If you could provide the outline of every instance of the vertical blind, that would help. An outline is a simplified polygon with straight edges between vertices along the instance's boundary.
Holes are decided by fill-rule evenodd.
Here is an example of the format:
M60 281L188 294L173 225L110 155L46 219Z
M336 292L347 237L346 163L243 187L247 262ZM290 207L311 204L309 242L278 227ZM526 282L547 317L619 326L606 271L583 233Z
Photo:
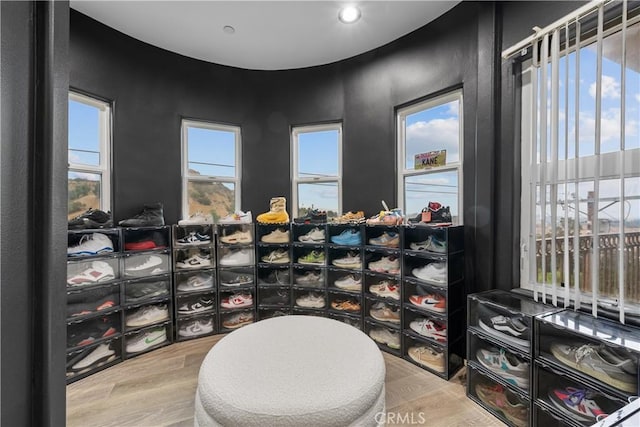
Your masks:
M534 34L503 52L503 58L522 60L527 74L527 96L523 96L523 129L527 130L522 136L523 151L528 161L521 164L529 179L523 186L523 262L527 264L528 276L523 278L522 286L533 290L535 299L563 305L577 309L588 303L594 316L603 310L616 314L624 324L626 312L640 313L640 139L638 132L640 116L640 58L640 24L635 10L630 11L626 0L621 2L598 0L587 4L543 29L536 28Z

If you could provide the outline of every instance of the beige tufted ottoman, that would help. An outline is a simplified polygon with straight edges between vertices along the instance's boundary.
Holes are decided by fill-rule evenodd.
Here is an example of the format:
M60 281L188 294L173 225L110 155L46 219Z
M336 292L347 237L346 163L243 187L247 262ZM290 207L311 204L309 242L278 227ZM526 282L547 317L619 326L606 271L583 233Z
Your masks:
M382 355L376 344L363 333L349 325L330 319L308 316L284 316L261 321L239 329L220 340L207 354L200 369L195 404L195 426L279 426L341 426L375 426L386 417L375 414L385 411L385 367Z

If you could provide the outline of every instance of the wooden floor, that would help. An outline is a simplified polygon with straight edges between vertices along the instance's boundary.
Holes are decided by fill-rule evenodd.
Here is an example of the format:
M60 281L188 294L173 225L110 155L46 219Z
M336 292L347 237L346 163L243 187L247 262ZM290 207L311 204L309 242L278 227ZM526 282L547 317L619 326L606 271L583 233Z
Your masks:
M223 335L219 335L174 344L119 364L67 386L67 427L132 426L140 427L163 426L193 426L194 398L199 368L204 357L209 350ZM422 418L427 420L424 425L435 426L499 426L504 425L466 397L464 385L459 375L448 382L417 367L399 358L383 353L386 364L386 405L389 422L403 418L404 423L391 423L387 425L416 425Z

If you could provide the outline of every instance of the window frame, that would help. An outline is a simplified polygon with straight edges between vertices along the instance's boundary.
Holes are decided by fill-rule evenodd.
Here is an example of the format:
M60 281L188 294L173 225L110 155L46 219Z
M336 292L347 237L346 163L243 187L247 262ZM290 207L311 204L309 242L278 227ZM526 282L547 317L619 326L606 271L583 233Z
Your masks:
M112 103L98 97L78 92L79 91L69 90L68 100L80 103L99 109L99 156L100 160L99 165L95 166L78 163L74 163L68 158L67 176L72 172L83 173L96 174L100 175L100 210L107 212L111 210L112 200L112 132L113 109ZM67 153L71 150L67 142Z
M463 115L463 89L459 88L437 96L432 97L403 106L396 109L397 134L397 197L398 201L397 205L401 208L405 215L412 214L406 210L405 189L405 181L407 177L419 176L452 171L457 171L458 179L458 206L457 225L463 225L463 214L464 210L463 199L464 192L463 185L464 124ZM406 120L407 116L452 102L453 101L459 101L459 107L458 117L459 125L458 131L459 143L459 157L458 162L430 168L426 169L406 169Z
M190 216L188 198L188 183L191 181L197 181L209 183L219 182L220 183L234 183L235 211L239 211L241 207L242 157L242 139L240 126L195 119L183 118L181 122L181 153L182 207L182 217L187 218ZM188 133L188 128L195 128L233 133L235 137L235 175L232 177L204 175L188 175L189 166Z
M291 166L292 198L291 203L292 217L298 217L298 211L299 198L298 189L300 184L311 184L323 182L337 183L338 191L338 215L342 214L343 198L342 180L343 174L343 130L342 121L324 123L295 126L291 126ZM299 134L328 131L334 130L338 132L338 159L338 171L336 176L322 177L313 177L305 178L298 177Z

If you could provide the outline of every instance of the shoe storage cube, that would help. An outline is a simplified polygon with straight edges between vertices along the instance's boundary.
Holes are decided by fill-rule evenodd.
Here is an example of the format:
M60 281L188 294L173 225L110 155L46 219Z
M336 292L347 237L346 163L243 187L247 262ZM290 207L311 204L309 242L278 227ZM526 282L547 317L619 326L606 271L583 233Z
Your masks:
M292 286L296 288L309 288L318 289L323 291L326 287L326 273L325 268L309 266L294 266L293 269Z
M452 357L448 357L446 346L436 344L431 341L416 338L403 331L402 336L403 358L420 367L424 368L441 377L448 378L448 372L447 367L449 367L449 371L454 372L462 365L462 359L458 360L456 356Z
M254 246L223 246L219 245L217 250L218 256L218 261L217 265L220 267L253 267L255 263Z
M382 301L366 297L364 303L365 312L364 313L366 320L396 329L401 329L401 310L399 302L395 303L390 301Z
M120 288L119 284L110 284L98 288L82 289L75 289L67 291L67 318L81 318L111 311L120 307Z
M190 271L186 271L175 273L175 289L177 294L191 293L206 292L210 292L216 289L216 273L215 269L207 269L209 270Z
M364 322L364 332L373 339L381 350L392 354L398 357L402 357L401 346L402 337L401 332L397 329L386 326L379 323L374 323L369 320Z
M240 246L253 245L255 242L254 225L251 223L245 223L241 224L217 224L217 239L219 247L223 245L236 246Z
M276 224L262 224L260 223L256 225L256 242L259 244L283 244L288 245L291 241L291 232L288 225Z
M573 427L575 424L570 424L560 417L555 414L545 407L541 406L539 403L535 402L533 405L533 414L532 412L533 419L532 426L557 427Z
M219 280L219 290L225 290L242 289L255 287L255 272L253 266L244 266L246 267L218 268Z
M277 308L272 308L258 307L258 320L262 320L274 317L285 316L291 314L291 310L289 307Z
M180 248L204 246L213 246L215 242L214 236L215 234L214 225L204 225L173 225L173 244L174 248Z
M295 244L306 245L322 245L327 241L326 226L323 224L292 224L291 229L291 242Z
M263 286L291 286L291 269L288 263L285 265L263 267L259 267L257 272L258 276L258 285Z
M110 229L84 230L72 230L68 231L68 249L68 258L73 259L104 255L111 253L116 253L121 251L121 238L119 229L112 228Z
M581 378L561 371L550 366L546 366L537 360L534 364L534 400L542 407L546 409L557 418L561 419L570 426L590 426L596 422L598 413L610 414L623 407L627 401L604 390L583 382Z
M211 291L206 293L202 292L197 294L181 294L176 297L176 318L183 318L206 313L215 313L216 309L216 291Z
M405 253L424 254L440 255L449 258L455 255L463 254L464 246L464 230L463 226L436 227L422 224L402 226L403 235L401 240Z
M258 286L258 305L260 308L265 307L274 307L276 308L289 307L291 303L291 292L289 287L283 286L278 287L270 285L271 286Z
M77 288L97 285L101 285L119 280L121 276L120 271L120 257L117 253L112 255L102 256L100 258L84 259L70 259L67 263L67 288Z
M492 342L487 341L483 339L474 331L468 332L468 365L471 366L504 385L512 388L524 395L529 395L531 381L532 363L529 355L511 350Z
M66 377L68 382L73 382L120 362L122 359L122 342L120 337L112 340L107 340L95 345L91 345L81 349L67 353L66 358Z
M402 265L402 258L399 250L370 247L366 247L363 254L364 256L364 262L363 266L365 271L374 273L382 274L391 278L395 278L400 277ZM381 265L381 263L385 263L385 265Z
M251 308L247 309L240 309L232 311L226 312L221 312L220 317L220 325L219 329L220 333L229 332L252 323L255 321L255 317L254 310Z
M157 301L150 304L132 306L124 310L124 324L125 332L147 327L151 325L168 322L171 320L171 316L172 308L168 300L164 301Z
M326 231L326 243L331 246L342 246L346 248L351 248L360 250L364 243L364 233L363 226L352 224L328 224ZM350 237L350 241L344 240L345 235ZM359 241L357 238L358 234L359 232Z
M210 246L202 246L196 247L182 248L174 250L174 263L176 271L185 271L205 269L214 268L216 265L215 248Z
M307 245L295 244L292 248L291 260L294 266L315 267L323 267L327 265L327 256L324 245ZM311 253L316 255L317 262L313 262L309 260L302 259L309 256Z
M323 312L328 308L326 291L323 289L306 289L294 288L292 291L292 304L293 308L301 310L311 310L315 312Z
M378 299L382 301L386 301L397 304L401 301L401 295L402 291L399 278L393 278L378 273L364 272L363 277L364 282L363 285L365 295L367 298ZM385 282L392 286L397 287L398 292L397 299L390 295L380 295L371 291L372 286L378 285Z
M362 274L358 271L346 271L342 269L330 267L326 269L327 277L327 287L331 290L338 292L342 292L360 295L362 290ZM358 280L360 284L358 286Z
M288 265L292 262L291 255L289 244L266 244L260 243L257 247L257 257L258 267L267 268L277 266Z
M386 248L399 250L402 248L400 232L400 226L376 225L365 225L363 228L364 232L363 243L367 248L374 249Z
M558 370L570 373L581 379L586 384L591 384L622 398L639 394L638 385L640 354L640 329L605 319L595 318L587 314L567 310L537 317L536 322L537 337L534 355L541 361Z
M144 251L164 249L169 247L171 232L171 226L162 226L159 227L122 228L122 235L124 243L124 251L128 252L135 251Z
M143 277L161 275L170 272L170 253L167 251L160 252L126 253L123 259L123 263L124 277Z
M430 341L430 342L444 345L448 342L450 333L453 340L459 339L462 332L459 327L453 333L448 326L448 321L446 316L438 316L437 314L404 305L403 318L403 331L407 334L419 339Z
M456 283L463 280L464 266L464 258L460 256L449 258L440 255L420 254L413 252L405 252L404 256L403 275L406 281L417 284L421 283L445 287Z
M359 317L361 313L362 302L360 294L355 294L352 292L330 289L328 293L328 309L333 312L340 313L351 314Z
M253 288L230 289L220 288L219 291L219 299L220 312L226 312L230 311L251 309L255 307L255 289Z
M345 323L356 328L357 329L362 330L362 320L360 316L354 316L347 314L334 312L330 312L328 315L329 318Z
M185 318L177 318L176 323L176 336L178 341L186 340L200 337L216 333L216 319L215 314L207 313Z
M76 350L81 347L92 345L105 340L112 339L120 335L122 331L121 318L121 312L118 310L102 316L89 318L84 320L70 321L67 324L67 347L68 351Z
M163 275L150 278L145 278L128 280L124 282L124 305L138 305L142 303L147 303L156 300L163 300L169 298L171 290L171 278L167 275Z
M346 270L351 270L360 271L363 267L363 256L361 248L346 248L333 245L329 245L327 251L327 265L336 268L340 268ZM344 259L348 261L348 264L344 263Z
M533 316L550 312L558 311L558 309L538 303L527 298L510 292L495 290L468 295L468 327L479 334L483 338L509 348L513 348L517 351L531 354L533 349L531 345L532 340Z
M132 357L169 344L172 342L172 333L171 324L165 322L164 324L154 325L144 329L135 331L125 334L124 339L125 358Z
M521 427L529 426L531 417L531 403L528 396L520 394L514 389L502 385L472 366L468 366L467 391L467 396L479 404L507 425Z
M415 307L420 309L427 313L452 314L459 311L464 312L465 306L465 298L464 283L460 282L444 287L423 283L417 283L414 281L405 281L403 291L403 301L406 306Z

